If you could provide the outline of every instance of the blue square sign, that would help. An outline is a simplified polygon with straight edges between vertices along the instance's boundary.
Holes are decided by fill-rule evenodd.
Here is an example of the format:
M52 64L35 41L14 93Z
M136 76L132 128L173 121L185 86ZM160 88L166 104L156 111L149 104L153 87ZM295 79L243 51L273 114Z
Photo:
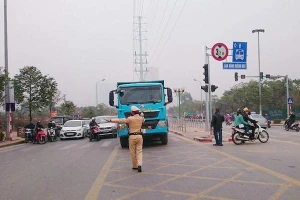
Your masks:
M246 63L247 61L247 42L233 42L232 58L232 62L239 62Z

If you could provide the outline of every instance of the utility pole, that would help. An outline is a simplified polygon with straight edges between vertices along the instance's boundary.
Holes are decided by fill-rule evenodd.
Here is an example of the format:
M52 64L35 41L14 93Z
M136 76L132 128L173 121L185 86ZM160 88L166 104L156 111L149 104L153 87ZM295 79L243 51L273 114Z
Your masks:
M7 27L7 0L4 0L4 40L5 58L5 76L6 80L5 91L5 109L7 103L10 103L9 96L9 84L8 77L9 79L8 70L8 44ZM10 118L9 113L6 108L6 140L9 140L10 138L10 129L9 124Z
M138 72L140 81L144 81L144 78L148 70L144 69L144 65L148 64L147 59L147 53L146 51L143 55L143 40L146 40L143 35L144 34L142 33L147 31L141 26L146 23L143 23L142 20L142 16L138 16L137 19L138 19L137 23L136 21L133 23L137 25L137 28L134 29L134 40L137 40L139 43L139 54L135 53L137 52L135 51L134 55L136 58L134 63L139 65L139 70L135 69L135 72Z
M258 60L259 74L258 74L260 78L261 69L260 66L260 43L259 36L260 32L263 33L266 31L263 29L256 29L251 31L253 32L251 33L256 33L257 31L258 35ZM261 116L262 114L262 109L261 94L262 96L261 91L261 81L259 77L259 103L260 101L259 108Z
M288 75L286 75L285 79L286 77L286 91L287 97L286 101L287 107L287 117L288 117L290 112L289 108L290 108L288 103L289 93L289 84Z

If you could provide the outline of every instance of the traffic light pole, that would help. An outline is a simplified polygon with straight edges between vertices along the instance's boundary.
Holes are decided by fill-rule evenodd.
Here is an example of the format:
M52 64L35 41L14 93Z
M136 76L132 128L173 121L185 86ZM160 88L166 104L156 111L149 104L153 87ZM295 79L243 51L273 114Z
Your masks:
M207 47L206 45L205 47L205 64L208 64L208 92L206 92L206 113L205 118L206 116L205 121L205 130L207 130L208 132L210 125L209 127L209 123L211 118L211 113L210 109L211 103L210 101L211 97L210 78L209 61L209 57L207 53L208 48Z

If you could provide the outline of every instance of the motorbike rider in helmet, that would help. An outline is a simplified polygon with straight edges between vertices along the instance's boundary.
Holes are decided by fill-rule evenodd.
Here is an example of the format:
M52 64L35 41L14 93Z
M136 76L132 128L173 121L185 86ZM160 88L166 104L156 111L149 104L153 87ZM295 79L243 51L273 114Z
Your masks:
M35 128L36 128L34 137L34 141L36 137L38 133L38 132L40 129L44 129L43 125L42 125L41 121L38 121Z
M245 121L244 121L242 113L242 111L243 110L239 109L237 111L237 116L235 118L234 122L234 126L239 128L243 127L244 131L245 129L245 133L247 136L249 129L249 127L247 122Z
M55 121L51 120L50 120L47 126L48 128L48 130L52 128L53 128L55 131L56 127ZM49 139L49 133L47 130L47 136ZM54 137L55 139L56 141L56 133Z
M246 106L243 110L243 114L241 115L243 115L243 119L245 122L249 122L250 121L252 123L256 122L256 121L250 118L249 117L250 113L251 114L248 108ZM248 124L249 128L251 131L250 135L249 133L250 139L254 137L255 127Z
M90 123L89 124L90 130L91 132L89 133L93 133L92 130L93 132L92 127L95 126L99 126L95 120L95 119L93 116L92 119Z

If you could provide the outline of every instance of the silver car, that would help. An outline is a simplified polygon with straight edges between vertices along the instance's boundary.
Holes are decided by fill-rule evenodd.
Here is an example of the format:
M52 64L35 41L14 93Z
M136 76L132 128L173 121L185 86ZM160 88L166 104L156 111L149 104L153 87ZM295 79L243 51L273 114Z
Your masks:
M117 137L118 127L118 125L116 123L108 122L104 119L108 119L117 118L117 116L99 116L95 117L95 119L96 123L100 126L100 136L110 136Z
M268 127L268 123L267 119L262 116L263 115L251 113L250 118L255 120L259 122L258 123L262 128L266 129Z

